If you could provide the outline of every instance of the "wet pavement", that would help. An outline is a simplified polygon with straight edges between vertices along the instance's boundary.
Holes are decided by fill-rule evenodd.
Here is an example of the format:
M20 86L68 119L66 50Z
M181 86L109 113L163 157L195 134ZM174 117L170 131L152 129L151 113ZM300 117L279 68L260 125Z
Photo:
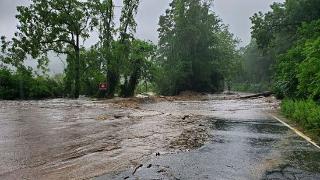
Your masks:
M61 99L42 101L0 101L0 179L133 179L303 179L320 179L320 150L313 146L267 114L278 106L276 100L265 98L240 100L231 97L207 95L203 98L188 100L165 99L161 100L147 99L136 101L119 101L121 102L82 100L65 100Z

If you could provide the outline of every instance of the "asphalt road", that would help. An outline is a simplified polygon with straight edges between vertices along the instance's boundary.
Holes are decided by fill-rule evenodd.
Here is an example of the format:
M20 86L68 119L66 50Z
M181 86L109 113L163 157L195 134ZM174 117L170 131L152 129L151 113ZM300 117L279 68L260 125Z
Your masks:
M320 179L320 150L311 144L284 125L272 117L269 113L276 105L265 99L258 100L215 100L204 102L175 102L172 108L164 104L161 108L156 106L154 109L161 109L168 112L176 110L185 114L201 115L205 120L199 126L204 127L207 136L205 144L199 146L196 142L200 139L195 131L187 131L192 134L186 136L185 144L189 144L190 150L187 145L181 152L171 154L170 153L158 156L154 156L151 160L145 162L141 165L118 173L108 174L96 179L140 179L138 180L159 179L181 180L188 179L214 179L218 180L225 179L247 180L252 179ZM192 143L197 144L197 148L192 148Z
M320 179L320 150L302 138L267 113L276 109L278 102L272 99L263 98L251 100L239 100L234 97L206 95L200 98L192 98L188 100L170 99L155 100L151 99L123 101L94 101L86 99L74 101L61 99L44 101L0 101L0 179L149 179L269 179Z

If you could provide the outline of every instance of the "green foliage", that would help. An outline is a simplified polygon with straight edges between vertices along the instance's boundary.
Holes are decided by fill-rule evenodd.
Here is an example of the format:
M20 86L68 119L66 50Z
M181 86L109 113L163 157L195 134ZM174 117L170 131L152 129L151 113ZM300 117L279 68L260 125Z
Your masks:
M159 33L159 39L158 62L159 68L156 74L157 87L162 94L173 95L185 90L189 90L211 92L215 92L223 90L224 84L224 80L230 78L231 72L234 72L236 53L235 48L236 42L225 26L220 23L220 19L210 10L211 1L207 1L187 0L188 1L177 0L173 0L165 15L161 16L159 22L160 28L158 29Z
M319 50L320 44L320 35L319 31L320 20L318 20L302 26L299 31L299 39L294 47L287 51L287 53L280 55L276 67L275 88L278 93L280 97L296 97L318 99L320 98L320 74L320 60L319 62L320 56Z
M152 79L152 73L151 75L152 65L153 64L152 60L155 51L155 47L152 43L139 40L133 40L131 46L128 60L125 64L127 65L123 68L122 76L124 80L120 94L121 96L125 97L129 97L133 96L136 88L139 83L139 80L143 79L144 81L148 83L148 81Z
M19 90L17 89L18 85L18 81L17 81L16 77L14 77L8 69L1 69L0 72L0 99L14 99L18 97L19 97Z
M26 53L30 54L34 59L38 59L39 65L47 65L48 61L47 54L49 51L53 51L57 53L69 54L75 57L74 65L75 69L74 75L75 83L75 87L74 94L75 98L79 97L80 85L80 38L84 40L89 37L89 32L95 24L90 22L91 19L89 2L84 2L76 0L32 0L32 3L27 7L21 6L17 7L18 13L17 18L19 22L18 31L13 39L13 51L22 50Z
M109 97L113 96L115 92L119 77L118 76L118 72L117 67L119 66L118 61L115 55L114 50L114 44L115 44L113 35L115 34L116 30L114 26L114 5L113 0L103 0L102 2L99 0L91 0L92 7L94 16L93 20L98 26L99 37L99 41L96 48L99 58L97 59L101 64L102 71L107 75L104 76L109 79L100 82L108 82L109 91L107 92ZM97 83L96 81L94 82L87 83L87 87L92 90L90 90L90 94L92 94L94 90L93 89L95 83ZM100 94L101 98L107 94ZM99 79L102 80L102 76L101 74ZM98 78L93 78L96 80ZM96 68L99 69L101 68Z
M63 88L62 83L56 80L48 78L42 77L33 77L31 69L18 69L15 73L3 67L0 71L0 99L10 100L21 99L36 99L51 98L62 97Z
M135 16L137 12L139 4L139 0L123 0L123 5L121 13L119 28L115 28L114 17L114 4L113 0L90 0L86 1L74 0L31 0L30 5L17 7L18 13L16 17L19 22L18 31L11 41L6 41L5 37L1 37L1 54L0 58L1 64L8 64L12 65L18 69L24 69L23 63L27 56L27 54L38 60L38 66L46 70L49 61L47 57L48 52L52 51L58 54L67 54L67 65L63 79L63 94L69 97L77 98L81 94L91 96L105 97L106 94L99 92L98 87L99 83L108 82L108 90L107 95L111 97L116 93L120 93L123 97L133 96L137 85L142 81L148 83L153 79L154 63L151 61L156 47L151 43L135 39L134 35L136 28ZM45 85L48 78L40 77L36 77L33 82L34 88L29 88L19 92L25 92L31 96L37 98L54 95L50 94L52 87ZM94 29L98 31L99 35L99 42L89 49L81 48L80 40L86 40Z
M283 101L281 105L281 109L284 115L289 118L293 120L303 126L306 130L313 132L318 134L316 135L320 135L320 108L319 104L318 104L312 100L291 100L287 99Z
M257 40L258 47L264 49L267 51L271 49L275 50L277 54L283 53L291 47L298 38L297 34L299 29L303 23L308 23L319 18L320 18L320 12L318 7L320 3L320 0L287 0L283 3L275 3L271 6L272 10L264 14L260 12L255 14L251 19L253 25L252 30L252 37Z
M276 74L274 80L275 80L274 87L276 94L279 98L288 97L296 97L298 96L297 91L298 80L297 75L297 69L298 65L304 57L301 57L301 51L300 47L296 47L296 48L290 50L285 54L279 56L278 61L275 68L276 72L275 71Z
M92 49L86 51L82 49L81 58L83 59L81 69L82 74L81 79L81 94L89 96L101 96L101 95L98 88L100 83L106 82L106 78L105 73L102 68L102 61L99 55L99 54L98 50L92 48Z
M272 10L264 14L260 12L254 15L251 19L253 24L252 31L252 36L257 42L258 47L262 52L264 57L268 56L272 59L270 62L268 67L272 67L275 73L269 77L273 76L273 80L274 90L278 97L308 98L319 99L319 71L318 40L320 36L319 30L320 20L320 11L318 7L320 3L320 0L287 0L283 3L275 3L271 6Z
M133 35L136 30L137 25L134 18L137 12L139 4L139 0L124 0L120 19L120 26L118 30L119 36L119 41L112 41L108 38L101 39L103 45L100 51L103 55L105 60L104 66L106 67L107 75L108 90L107 95L109 97L113 97L119 85L120 80L121 76L121 73L129 61L129 55L130 49L131 44L134 39ZM102 37L106 35L110 35L112 33L111 22L106 24L102 24L102 32L100 28L100 36ZM111 20L113 16L109 16L109 20ZM124 86L123 84L120 86Z
M320 99L320 36L314 40L307 41L305 45L304 51L302 52L305 56L306 57L299 66L298 69L299 74L297 75L298 81L299 79L298 92L301 94L306 97L309 97L315 99Z

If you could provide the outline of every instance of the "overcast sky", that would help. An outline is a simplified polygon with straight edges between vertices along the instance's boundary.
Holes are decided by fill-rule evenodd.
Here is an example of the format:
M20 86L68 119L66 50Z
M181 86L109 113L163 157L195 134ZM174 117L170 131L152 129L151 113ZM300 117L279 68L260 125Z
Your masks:
M215 0L214 6L214 10L221 19L223 20L224 24L229 25L231 32L237 37L241 39L240 45L244 46L250 42L250 31L251 23L249 19L255 12L261 11L265 12L270 9L270 5L274 2L282 2L285 0ZM157 43L158 35L157 31L158 25L158 20L159 16L163 14L168 7L171 0L141 0L139 11L137 17L138 27L136 37L146 40L150 40ZM30 0L0 0L0 36L4 35L10 38L16 30L17 21L15 20L16 8L17 5L24 5ZM53 71L58 71L62 68L55 64L54 65ZM88 44L91 44L96 40L93 38L88 41ZM115 0L116 4L121 4L121 0ZM116 18L119 19L119 9L116 14Z

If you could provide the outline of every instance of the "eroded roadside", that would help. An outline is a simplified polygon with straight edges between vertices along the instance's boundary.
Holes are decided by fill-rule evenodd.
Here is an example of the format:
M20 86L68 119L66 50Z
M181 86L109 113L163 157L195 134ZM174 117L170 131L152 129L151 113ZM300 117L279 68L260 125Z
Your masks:
M80 100L75 101L62 99L45 101L29 101L24 102L6 101L0 102L0 179L86 179L96 177L100 179L122 179L126 178L153 179L192 179L207 178L207 179L240 177L249 179L277 176L272 170L282 166L285 161L282 152L287 150L291 151L293 146L301 155L313 153L311 157L320 159L319 153L289 130L276 121L271 119L263 112L277 108L278 102L273 99L263 98L247 100L238 100L237 96L211 95L202 95L197 97L163 98L152 98L104 101ZM311 158L306 160L308 166L300 171L309 173L314 177L318 177L319 167ZM284 169L292 168L290 162Z

